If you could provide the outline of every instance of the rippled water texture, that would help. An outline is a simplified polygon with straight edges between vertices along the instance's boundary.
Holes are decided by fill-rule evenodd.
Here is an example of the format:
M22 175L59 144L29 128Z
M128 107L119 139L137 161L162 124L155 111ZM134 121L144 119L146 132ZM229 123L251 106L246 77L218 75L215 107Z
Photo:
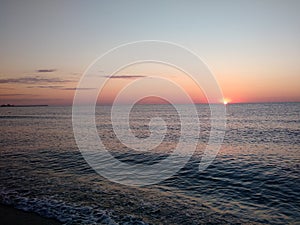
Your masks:
M195 153L187 165L172 177L158 184L141 188L125 186L111 182L100 176L86 163L76 145L72 130L71 107L0 108L0 154L0 198L1 202L24 210L36 212L43 216L55 218L66 224L198 224L213 223L217 224L238 223L258 223L277 224L300 223L300 180L299 175L300 153L300 103L278 103L276 104L236 104L227 106L227 129L223 145L215 161L203 172L198 172L198 165L209 135L210 125L210 112L207 105L197 105L201 130L199 137L190 136L186 139L188 143L189 138L198 139L199 143ZM167 157L172 151L180 137L180 118L172 106L162 105L139 105L134 107L131 113L131 130L135 136L141 139L141 147L147 148L146 138L150 135L148 123L152 117L162 117L167 125L167 131L161 144L151 151L141 152L131 150L116 139L110 120L110 107L106 106L96 107L96 122L99 134L104 144L116 158L129 164L141 163L154 164ZM184 106L188 112L190 106Z

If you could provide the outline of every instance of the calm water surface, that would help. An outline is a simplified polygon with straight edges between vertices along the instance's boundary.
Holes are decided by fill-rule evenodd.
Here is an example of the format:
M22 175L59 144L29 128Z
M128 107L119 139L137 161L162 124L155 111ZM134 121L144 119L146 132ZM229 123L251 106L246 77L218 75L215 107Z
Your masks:
M227 106L227 128L224 143L215 161L203 172L198 172L198 165L209 134L210 126L209 119L210 112L207 105L198 105L201 132L199 137L188 137L198 139L199 143L197 150L189 163L174 176L158 184L141 188L129 187L113 183L100 176L85 162L76 145L73 135L71 117L71 107L0 108L0 155L0 202L22 209L35 212L47 217L53 217L66 224L173 224L230 223L300 224L300 179L299 175L300 155L300 103L278 103L274 104L236 104ZM162 105L140 105L134 107L130 116L132 132L142 140L150 135L148 124L152 117L162 117L165 121L168 129L163 141L157 148L147 152L135 152L120 143L115 136L109 118L110 107L106 106L98 107L96 111L96 121L99 134L105 145L116 158L128 163L156 163L168 156L180 138L180 118L172 106ZM148 145L144 141L141 146ZM188 112L190 106L185 106Z

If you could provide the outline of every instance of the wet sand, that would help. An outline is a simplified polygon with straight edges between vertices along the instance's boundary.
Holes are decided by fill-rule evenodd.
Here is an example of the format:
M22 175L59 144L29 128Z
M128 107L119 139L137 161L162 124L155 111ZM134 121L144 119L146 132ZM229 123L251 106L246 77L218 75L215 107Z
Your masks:
M7 225L29 225L27 224L34 225L61 225L61 223L53 219L50 219L39 216L38 214L27 212L22 211L9 206L4 205L0 205L0 224Z

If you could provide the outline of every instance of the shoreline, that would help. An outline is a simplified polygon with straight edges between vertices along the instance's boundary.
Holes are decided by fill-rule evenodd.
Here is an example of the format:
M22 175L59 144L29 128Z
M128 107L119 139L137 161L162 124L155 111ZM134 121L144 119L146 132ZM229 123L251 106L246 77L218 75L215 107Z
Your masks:
M12 206L0 204L0 223L2 224L21 225L25 225L29 224L34 225L61 225L63 224L54 219L43 217L37 214L37 213L22 211L24 210L17 209Z

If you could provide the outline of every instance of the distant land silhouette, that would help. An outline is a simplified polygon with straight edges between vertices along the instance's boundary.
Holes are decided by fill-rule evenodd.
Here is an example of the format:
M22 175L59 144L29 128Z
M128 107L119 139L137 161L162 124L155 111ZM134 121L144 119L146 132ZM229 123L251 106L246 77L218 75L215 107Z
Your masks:
M49 105L18 105L8 104L4 104L0 106L3 107L46 107Z

